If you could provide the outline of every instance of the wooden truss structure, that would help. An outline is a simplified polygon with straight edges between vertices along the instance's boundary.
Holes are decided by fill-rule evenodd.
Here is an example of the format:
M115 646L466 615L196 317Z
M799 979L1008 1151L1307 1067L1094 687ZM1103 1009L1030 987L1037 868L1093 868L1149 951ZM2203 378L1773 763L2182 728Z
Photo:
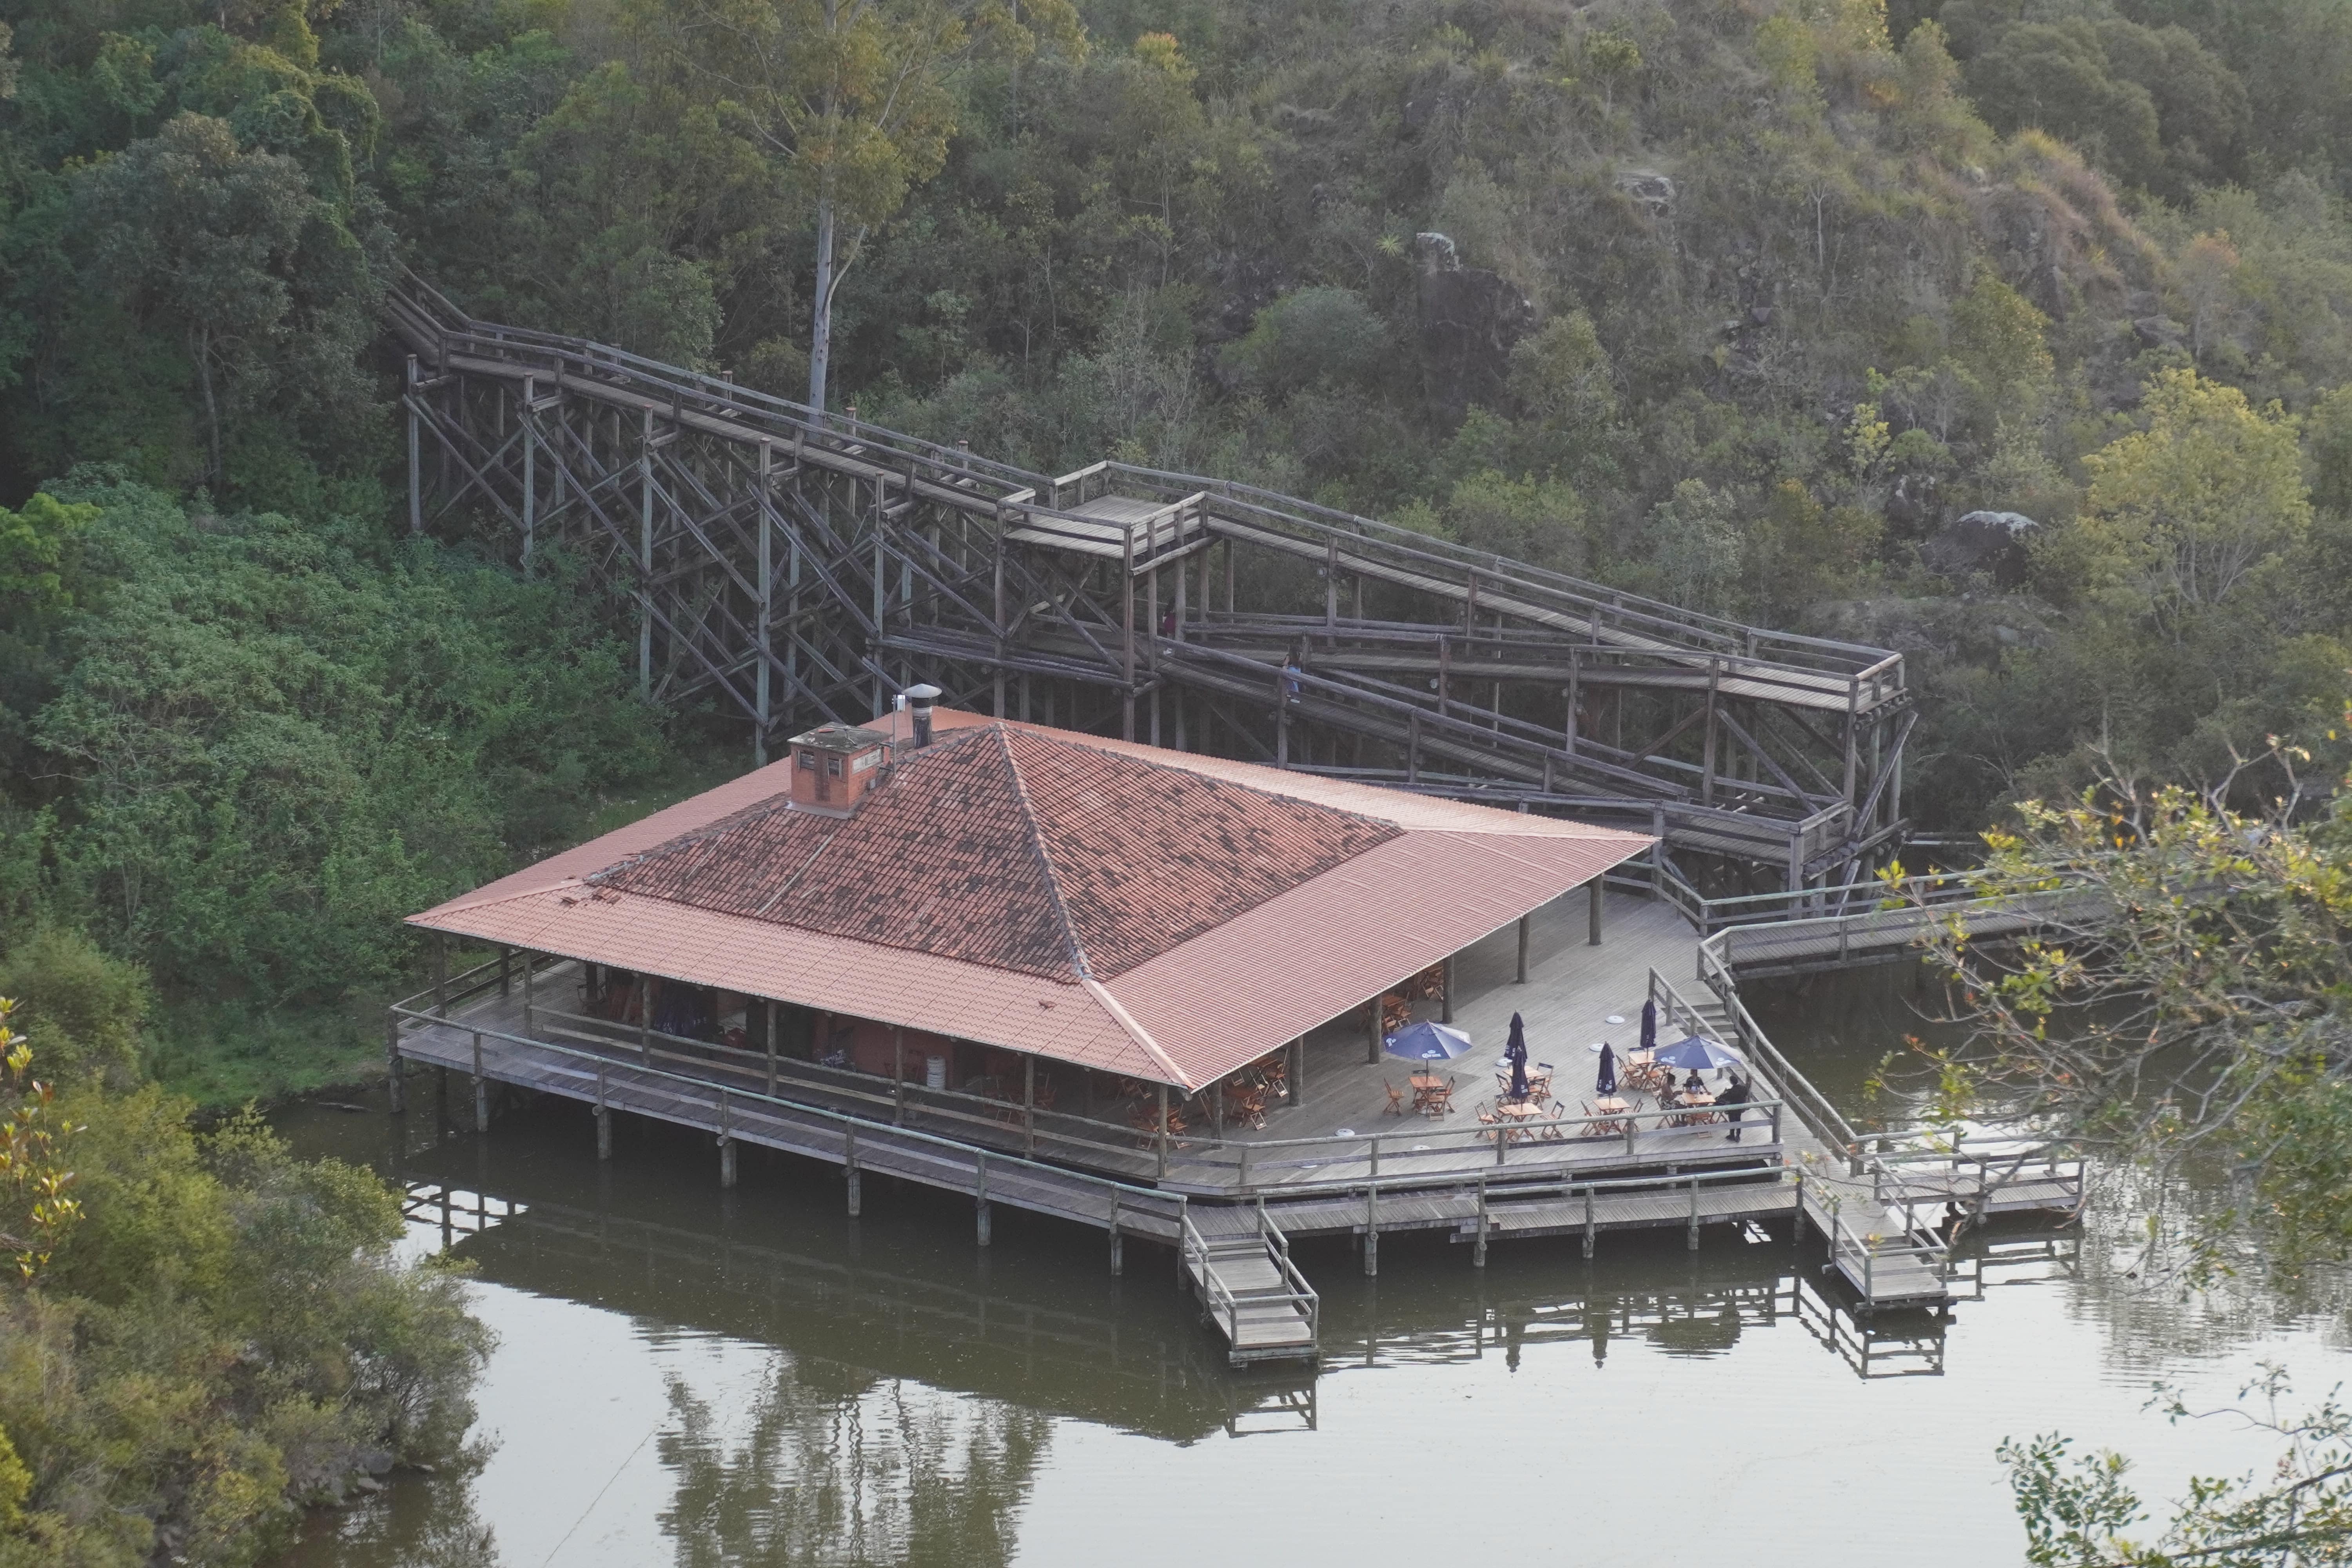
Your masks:
M1900 840L1903 746L1915 719L1899 653L1741 626L1245 485L1108 462L1059 478L1038 475L578 339L477 321L415 279L391 293L387 314L404 347L411 528L485 527L527 572L557 552L613 599L635 632L638 681L646 700L740 717L761 760L780 738L823 721L864 721L908 684L936 683L950 704L1493 804L1577 815L1658 832L1671 848L1769 868L1787 888L1845 881Z

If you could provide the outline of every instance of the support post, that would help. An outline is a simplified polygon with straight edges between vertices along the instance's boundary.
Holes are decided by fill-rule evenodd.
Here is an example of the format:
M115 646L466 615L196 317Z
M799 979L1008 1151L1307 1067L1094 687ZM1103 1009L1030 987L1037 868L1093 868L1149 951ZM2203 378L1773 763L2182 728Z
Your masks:
M1475 1268L1483 1268L1486 1266L1486 1256L1489 1224L1487 1181L1486 1174L1482 1172L1477 1182L1477 1227L1474 1244L1472 1261Z
M640 1061L642 1066L650 1068L650 1015L651 996L649 977L641 971L635 979L639 1013L638 1037Z
M1369 1278L1377 1276L1377 1184L1368 1184L1366 1190L1365 1229L1363 1250L1365 1276Z
M472 1031L472 1053L473 1064L472 1083L475 1114L475 1129L478 1133L488 1132L489 1125L489 1106L488 1084L483 1073L483 1052L480 1031Z
M1123 1236L1121 1222L1119 1195L1115 1192L1112 1198L1108 1226L1109 1252L1109 1271L1112 1278L1119 1278L1123 1270Z
M523 1014L524 1034L529 1035L535 1033L535 954L526 950L523 956L522 976L523 985Z
M1442 986L1442 1022L1450 1026L1454 1021L1455 987L1455 955L1449 953L1443 962Z
M736 1152L731 1132L730 1102L728 1090L721 1086L716 1090L717 1140L719 1160L719 1176L721 1189L731 1189L736 1184Z
M1521 984L1528 984L1530 929L1530 917L1523 914L1517 922L1517 956L1516 983Z
M653 622L653 521L654 501L653 464L654 414L650 407L643 413L639 470L641 491L639 546L638 640L638 681L640 700L650 700Z
M1136 658L1135 641L1134 542L1131 529L1122 526L1123 546L1121 575L1123 718L1122 739L1131 743L1135 739L1135 689Z
M447 940L445 933L434 931L430 945L432 971L435 996L435 1015L445 1018L447 1015L449 999Z
M1368 1064L1379 1063L1383 1040L1381 1026L1381 996L1375 996L1367 1005L1367 1037Z
M535 552L535 461L536 445L535 378L527 374L523 380L519 435L522 444L522 487L520 513L522 532L520 561L523 574L529 578L533 570Z
M1594 1189L1588 1184L1585 1191L1585 1223L1582 1239L1582 1257L1590 1260L1594 1255L1596 1226Z
M1602 943L1602 921L1604 892L1604 879L1602 875L1596 873L1588 883L1589 894L1589 927L1588 944L1597 946Z
M767 744L772 721L771 664L773 586L772 490L773 449L772 442L762 440L759 450L759 496L754 522L757 532L757 580L758 584L756 640L754 766L764 766L768 760Z
M596 1152L599 1162L610 1160L612 1152L611 1114L607 1096L607 1068L600 1063L597 1069L594 1114L596 1135Z
M990 1246L992 1238L991 1210L988 1194L987 1154L983 1152L976 1153L976 1244L982 1248Z
M502 998L510 994L511 962L513 949L500 943L499 950L499 991Z
M1024 1153L1032 1159L1036 1152L1034 1116L1035 1103L1035 1057L1024 1057Z
M1168 1131L1169 1106L1168 1086L1163 1083L1158 1086L1158 1122L1156 1135L1156 1173L1159 1180L1165 1180L1168 1170L1169 1140Z
M397 1015L387 1013L386 1035L388 1107L392 1114L404 1114L404 1061L399 1050L401 1023Z
M1701 804L1710 806L1714 804L1717 751L1717 690L1721 668L1721 659L1710 657L1706 702L1701 790Z
M778 1068L776 1003L772 999L761 998L759 1003L761 1016L761 1033L765 1060L765 1092L772 1098L776 1094Z
M423 526L421 487L421 435L417 399L419 395L418 359L412 353L405 361L407 467L409 526L412 534L421 534Z
M1690 1180L1689 1214L1687 1248L1696 1252L1699 1244L1699 1226L1698 1179L1695 1174Z
M894 1074L893 1104L894 1124L903 1125L905 1119L905 1057L903 1026L893 1026Z
M845 1128L845 1173L846 1186L846 1215L854 1219L860 1216L862 1210L862 1173L857 1157L855 1124Z

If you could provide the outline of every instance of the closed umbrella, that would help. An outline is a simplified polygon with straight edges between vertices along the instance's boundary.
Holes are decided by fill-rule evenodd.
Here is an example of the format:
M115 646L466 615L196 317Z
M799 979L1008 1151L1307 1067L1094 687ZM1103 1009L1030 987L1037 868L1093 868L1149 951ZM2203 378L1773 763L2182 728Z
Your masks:
M1654 1051L1657 1044L1657 1011L1654 1000L1645 1000L1642 1012L1640 1041L1640 1048L1644 1051Z
M1617 1092L1616 1068L1613 1048L1605 1041L1601 1046L1595 1090L1601 1096L1612 1096Z
M1523 1021L1519 1014L1513 1013L1505 1055L1512 1068L1507 1094L1512 1099L1522 1100L1527 1097L1529 1089L1526 1068L1528 1055Z

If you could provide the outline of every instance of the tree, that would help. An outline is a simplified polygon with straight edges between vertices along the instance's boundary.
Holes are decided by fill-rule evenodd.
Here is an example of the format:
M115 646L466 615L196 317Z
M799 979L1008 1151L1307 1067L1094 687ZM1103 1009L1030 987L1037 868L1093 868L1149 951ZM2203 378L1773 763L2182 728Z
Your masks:
M284 268L300 238L313 205L299 166L288 155L242 149L226 121L183 112L159 132L95 168L82 180L80 216L94 276L134 318L151 321L179 337L200 394L209 454L206 477L216 483L223 478L223 426L251 399L287 327L292 300Z
M2083 459L2092 480L2080 524L2098 560L2094 574L2147 607L2165 631L2178 642L2189 619L2228 600L2259 566L2299 543L2309 530L2310 513L2294 422L2278 407L2256 410L2242 392L2184 369L2160 373L2144 398L2147 428L2121 437Z
M682 19L691 59L726 92L723 108L769 158L789 172L813 205L815 230L808 402L820 412L826 407L835 300L842 278L857 260L872 230L899 210L910 190L943 167L959 113L948 77L982 43L1019 54L1034 51L1042 37L1075 44L1079 27L1069 0L1032 0L1025 22L979 0L688 0Z
M2040 1568L2292 1568L2347 1562L2352 1549L2352 1415L2330 1398L2302 1416L2284 1416L2278 1404L2290 1386L2283 1370L2269 1365L2260 1380L2242 1390L2238 1404L2218 1411L2190 1412L2176 1393L2159 1393L2158 1403L2172 1420L2228 1420L2276 1436L2284 1446L2269 1477L2192 1478L2185 1498L2155 1540L2139 1537L2137 1529L2147 1516L2145 1503L2127 1483L2129 1460L2112 1451L2070 1459L2071 1440L2053 1435L2002 1444L1999 1449L2028 1539L2027 1560ZM2245 1408L2251 1395L2260 1396L2258 1409Z
M29 1044L9 1026L16 1001L0 996L0 1247L10 1254L21 1282L30 1282L48 1263L56 1245L80 1216L79 1202L70 1194L76 1176L62 1166L60 1139L73 1131L58 1123L53 1086L31 1076L32 1052Z
M2071 805L2021 805L2018 827L1987 832L1988 862L1972 879L1979 897L2058 902L2044 912L2042 935L2008 951L1978 950L1957 921L1941 927L1931 952L1962 987L1959 1016L1973 1032L1967 1052L1937 1058L1939 1079L1972 1115L2084 1142L2112 1163L2151 1171L2160 1191L2190 1158L2226 1158L2243 1185L2242 1218L2279 1268L2352 1253L2352 787L2313 818L2301 753L2282 745L2260 763L2204 790L2147 786L2112 773ZM2161 1230L2150 1244L2195 1278L2226 1260L2242 1215L2236 1208L2202 1215L2177 1255ZM2226 804L2233 787L2261 782L2272 798L2260 815L2241 815Z

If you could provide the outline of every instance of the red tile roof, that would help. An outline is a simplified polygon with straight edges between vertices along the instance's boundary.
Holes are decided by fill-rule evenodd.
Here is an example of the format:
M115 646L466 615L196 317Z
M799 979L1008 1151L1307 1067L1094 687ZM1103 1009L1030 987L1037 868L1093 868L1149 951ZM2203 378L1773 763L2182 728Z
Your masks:
M845 818L787 809L781 763L415 917L415 924L1027 1051L1191 1089L1212 1081L1640 851L1643 837L942 710L932 746L901 752L890 780Z
M773 798L594 873L592 884L697 908L1062 980L1110 979L1397 836L1395 826L1038 731L992 725L953 731L924 749L900 751L888 781L848 816L816 816Z

